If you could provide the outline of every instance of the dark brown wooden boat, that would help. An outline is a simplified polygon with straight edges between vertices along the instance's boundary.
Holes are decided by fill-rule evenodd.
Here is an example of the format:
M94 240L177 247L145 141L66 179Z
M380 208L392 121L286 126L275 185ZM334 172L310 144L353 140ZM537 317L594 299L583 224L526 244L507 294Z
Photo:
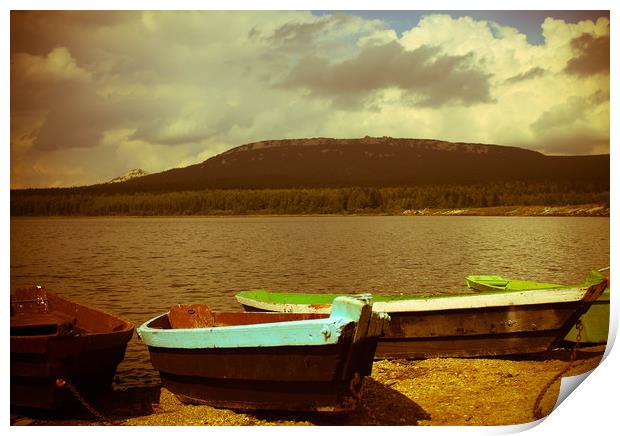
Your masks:
M110 388L118 364L123 360L127 344L132 336L134 327L129 321L95 308L69 301L38 286L33 288L18 289L11 296L10 384L10 404L14 406L53 409L70 407L78 404L70 390L72 386L84 399L90 399Z
M290 314L259 312L212 312L204 305L176 305L169 312L143 324L136 332L148 346L152 364L159 371L163 385L184 402L210 405L216 407L238 409L265 409L335 413L351 411L357 407L364 376L371 374L373 358L378 339L388 318L386 314L372 312L368 299L342 297L335 300L331 314Z

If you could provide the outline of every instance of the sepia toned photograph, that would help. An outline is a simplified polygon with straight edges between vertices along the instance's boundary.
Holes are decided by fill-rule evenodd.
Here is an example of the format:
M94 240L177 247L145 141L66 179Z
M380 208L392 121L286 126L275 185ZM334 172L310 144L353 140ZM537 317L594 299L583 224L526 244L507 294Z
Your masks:
M10 426L501 426L533 424L549 416L561 402L565 377L583 377L600 364L615 332L610 323L610 143L610 10L43 10L10 8L10 23L10 206Z

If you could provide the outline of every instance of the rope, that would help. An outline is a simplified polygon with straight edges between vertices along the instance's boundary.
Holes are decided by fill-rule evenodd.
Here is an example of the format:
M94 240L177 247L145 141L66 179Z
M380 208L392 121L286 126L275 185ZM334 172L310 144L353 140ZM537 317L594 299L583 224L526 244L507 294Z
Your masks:
M541 404L546 394L552 385L559 379L572 369L574 364L581 339L581 333L583 329L583 325L580 319L576 324L577 333L576 340L575 344L572 350L569 362L566 368L559 373L548 382L543 388L536 399L533 409L533 413L536 419L540 419L544 416L541 409Z

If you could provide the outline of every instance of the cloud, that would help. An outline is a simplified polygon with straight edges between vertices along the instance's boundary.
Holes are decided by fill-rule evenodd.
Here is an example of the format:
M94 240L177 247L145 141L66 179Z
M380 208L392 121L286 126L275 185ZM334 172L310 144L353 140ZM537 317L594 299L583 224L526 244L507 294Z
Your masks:
M32 55L27 53L18 53L13 58L13 64L14 74L22 76L24 80L39 82L50 82L54 83L62 81L78 81L83 82L91 80L91 74L87 71L79 67L69 51L66 47L56 47L45 56Z
M587 76L600 73L609 75L610 67L610 40L609 35L597 37L590 34L585 33L571 40L571 46L578 55L568 61L565 70L569 73L583 76Z
M467 105L491 101L488 80L490 74L486 74L474 68L470 54L455 56L443 55L439 47L423 46L408 52L398 42L394 41L386 44L366 47L353 59L332 63L326 57L311 56L303 58L288 74L280 86L288 88L302 88L310 90L313 94L335 99L344 107L343 101L354 107L375 92L391 88L397 88L414 97L415 103L421 106L440 106L451 103Z
M608 100L602 99L599 92L587 97L570 97L563 102L552 107L541 114L531 126L532 130L542 143L541 151L553 154L586 154L595 153L609 142L608 132L609 124L600 114L608 111Z
M298 50L308 50L316 53L327 49L332 53L337 52L339 47L344 48L343 42L355 43L358 39L362 39L372 36L376 37L390 30L385 28L385 23L378 20L367 20L354 16L341 13L336 13L317 17L300 16L275 28L263 38L273 49ZM349 45L343 53L351 52Z
M518 29L468 17L453 18L446 14L428 14L400 36L385 22L341 13L317 16L305 11L13 11L11 15L11 186L73 185L105 181L139 166L151 173L196 162L234 146L258 140L318 136L345 137L381 136L430 138L522 146L554 153L583 153L609 150L609 53L609 19L569 23L549 17L543 24L544 44L531 45Z
M118 115L115 111L114 107L102 99L87 92L69 92L62 97L55 94L55 100L63 103L48 111L44 123L37 132L37 136L33 143L34 147L45 150L68 148L88 148L98 146L106 128L117 121ZM76 91L75 87L69 91Z
M290 49L294 49L309 46L314 43L321 33L332 32L340 26L355 19L354 17L340 14L326 16L311 22L289 22L275 29L271 35L265 39L270 43L274 43L278 46L285 46Z
M22 139L29 139L31 149L50 150L68 148L87 148L97 146L107 126L118 121L122 115L114 104L95 91L94 74L79 65L67 47L54 47L50 52L43 55L33 55L26 53L17 53L13 57L11 88L11 111L15 121L13 127L17 131L22 131Z
M545 70L539 67L535 67L525 72L518 74L507 79L506 79L505 83L512 84L510 83L515 83L532 79L541 76L545 74Z

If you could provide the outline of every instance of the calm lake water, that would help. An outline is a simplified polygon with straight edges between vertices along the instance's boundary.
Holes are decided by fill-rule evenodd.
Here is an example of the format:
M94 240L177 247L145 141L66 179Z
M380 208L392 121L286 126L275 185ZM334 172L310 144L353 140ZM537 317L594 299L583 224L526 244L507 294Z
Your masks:
M175 303L205 303L217 310L241 310L233 296L241 290L262 288L277 291L326 292L372 292L390 294L426 292L467 292L464 277L470 274L493 274L558 283L577 283L591 270L610 266L610 218L544 217L237 217L233 218L125 218L11 219L11 289L40 283L53 292L122 315L138 325L166 311ZM151 368L146 348L134 335L118 373L117 387L159 383L158 374Z

